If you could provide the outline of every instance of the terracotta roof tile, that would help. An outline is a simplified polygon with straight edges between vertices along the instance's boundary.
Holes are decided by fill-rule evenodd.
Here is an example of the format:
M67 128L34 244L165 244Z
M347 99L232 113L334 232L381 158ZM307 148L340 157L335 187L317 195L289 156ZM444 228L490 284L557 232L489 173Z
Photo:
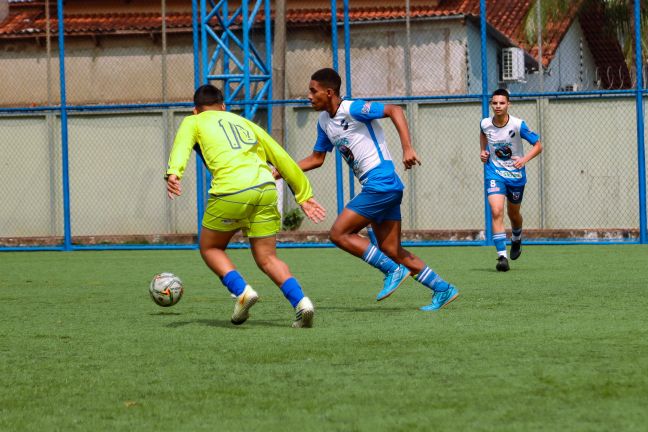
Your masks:
M549 23L543 34L543 65L548 66L554 56L559 45L576 16L580 16L580 21L597 64L599 68L619 67L624 61L615 37L602 35L599 30L605 23L602 10L590 7L580 11L583 0L575 0L564 18ZM107 13L105 14L82 14L65 16L66 35L80 35L123 34L161 31L161 15L153 13ZM523 48L532 56L537 57L537 46L528 43L524 35L524 19L534 4L534 0L514 0L505 2L500 0L487 0L487 17L490 25L515 44ZM0 25L0 37L24 37L43 36L46 24L43 12L35 9L10 11L9 17ZM411 17L415 19L445 16L468 16L474 18L479 17L479 0L439 0L437 6L416 6L411 8ZM366 21L405 19L405 6L356 7L351 9L349 19L354 22ZM287 24L298 25L331 22L331 9L289 9L286 13ZM169 30L190 32L192 28L191 10L185 12L167 14L166 26ZM51 30L55 35L57 31L57 19L51 19ZM341 8L337 13L338 22L343 21L343 14Z

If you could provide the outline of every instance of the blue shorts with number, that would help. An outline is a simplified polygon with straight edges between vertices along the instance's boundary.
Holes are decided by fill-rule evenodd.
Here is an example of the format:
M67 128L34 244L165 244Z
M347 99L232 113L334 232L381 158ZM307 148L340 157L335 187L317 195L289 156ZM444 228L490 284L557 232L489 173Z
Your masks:
M519 204L522 202L525 186L512 186L505 183L504 181L491 179L486 179L485 186L486 192L488 196L493 195L505 195L510 203L515 204Z
M400 206L402 201L403 191L397 191L385 192L363 191L352 199L345 207L376 223L380 223L386 220L394 220L398 221L402 220Z

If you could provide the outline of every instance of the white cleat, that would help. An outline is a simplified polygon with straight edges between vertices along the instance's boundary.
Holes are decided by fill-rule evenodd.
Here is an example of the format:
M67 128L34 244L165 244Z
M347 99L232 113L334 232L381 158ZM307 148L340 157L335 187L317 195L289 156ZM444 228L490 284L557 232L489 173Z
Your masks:
M292 325L293 328L311 328L313 325L314 312L314 307L311 301L308 297L304 297L298 304L295 308L296 312L296 318Z
M231 320L232 324L239 325L244 323L249 317L249 311L252 306L256 303L259 297L256 291L251 288L251 286L247 285L244 290L236 299L234 310Z

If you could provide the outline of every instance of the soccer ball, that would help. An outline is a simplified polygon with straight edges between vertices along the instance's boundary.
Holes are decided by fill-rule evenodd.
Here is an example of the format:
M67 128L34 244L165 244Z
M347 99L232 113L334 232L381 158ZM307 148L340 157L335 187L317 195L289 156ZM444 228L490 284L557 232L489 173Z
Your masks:
M165 307L169 307L179 302L182 297L184 291L182 282L178 277L171 273L161 273L154 276L149 287L149 293L153 301L160 306Z

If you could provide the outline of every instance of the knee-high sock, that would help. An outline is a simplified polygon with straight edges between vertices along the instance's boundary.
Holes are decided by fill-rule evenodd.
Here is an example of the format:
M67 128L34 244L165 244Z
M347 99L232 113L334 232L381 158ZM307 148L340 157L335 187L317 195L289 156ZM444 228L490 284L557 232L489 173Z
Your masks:
M370 244L363 254L362 259L369 264L374 267L378 269L385 274L395 270L399 265L396 263L383 253L382 251L372 244Z

